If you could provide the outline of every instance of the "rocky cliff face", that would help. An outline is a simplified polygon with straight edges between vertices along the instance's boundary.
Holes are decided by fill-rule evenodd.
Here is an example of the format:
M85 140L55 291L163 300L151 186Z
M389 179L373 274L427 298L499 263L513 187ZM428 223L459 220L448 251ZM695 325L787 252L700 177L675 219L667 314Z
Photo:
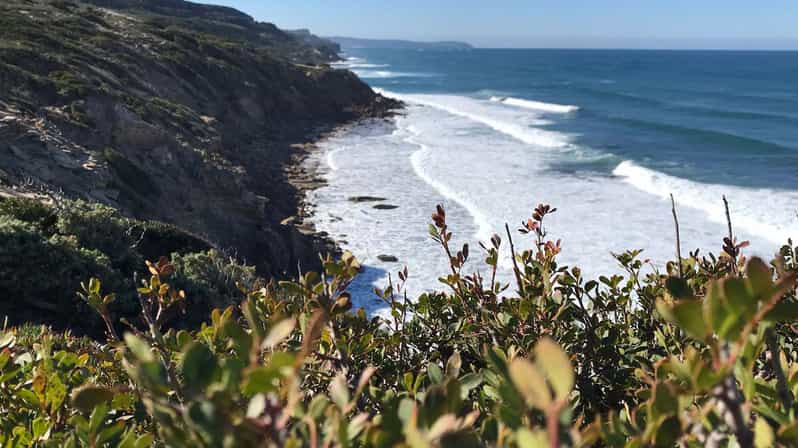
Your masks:
M279 224L296 210L297 192L287 181L285 168L294 154L292 143L305 143L321 128L362 117L382 115L396 104L378 95L348 71L335 70L322 63L336 57L327 49L314 47L298 38L229 8L199 5L179 0L4 0L0 7L0 189L6 194L39 189L107 203L133 217L169 221L196 233L258 266L262 273L279 274L296 269L297 262L312 263L317 247L291 226Z

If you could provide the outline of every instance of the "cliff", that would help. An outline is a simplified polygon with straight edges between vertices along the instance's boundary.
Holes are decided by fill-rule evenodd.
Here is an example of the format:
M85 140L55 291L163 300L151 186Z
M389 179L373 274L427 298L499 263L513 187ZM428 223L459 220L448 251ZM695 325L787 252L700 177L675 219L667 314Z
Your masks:
M295 213L299 194L288 182L287 167L298 152L295 144L312 141L321 129L363 117L383 115L396 104L378 95L349 71L332 69L324 63L338 58L333 48L312 43L229 8L194 4L180 0L4 0L0 7L0 192L6 195L43 192L105 203L134 218L171 222L256 265L261 273L276 275L295 271L297 264L313 265L319 246L289 224L280 223Z

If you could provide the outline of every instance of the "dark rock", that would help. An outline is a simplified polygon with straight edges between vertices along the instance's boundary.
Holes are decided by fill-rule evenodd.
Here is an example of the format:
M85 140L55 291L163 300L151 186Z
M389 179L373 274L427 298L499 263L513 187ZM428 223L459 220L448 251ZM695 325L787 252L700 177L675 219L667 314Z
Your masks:
M387 199L386 198L370 196L356 196L348 198L349 201L357 203L368 202L379 202L384 201Z
M397 205L387 204L377 204L373 206L374 209L383 210L388 210L397 209L398 207Z
M392 255L378 255L377 257L380 261L387 262L399 262L398 258Z

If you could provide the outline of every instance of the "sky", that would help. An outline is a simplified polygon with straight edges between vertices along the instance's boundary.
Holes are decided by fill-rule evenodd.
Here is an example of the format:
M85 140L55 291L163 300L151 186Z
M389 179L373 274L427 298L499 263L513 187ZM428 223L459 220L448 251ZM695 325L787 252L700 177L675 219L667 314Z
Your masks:
M241 10L261 21L272 22L284 29L308 28L316 35L419 40L423 41L460 40L481 47L504 48L629 48L798 49L798 0L474 0L193 0L200 3L221 4Z

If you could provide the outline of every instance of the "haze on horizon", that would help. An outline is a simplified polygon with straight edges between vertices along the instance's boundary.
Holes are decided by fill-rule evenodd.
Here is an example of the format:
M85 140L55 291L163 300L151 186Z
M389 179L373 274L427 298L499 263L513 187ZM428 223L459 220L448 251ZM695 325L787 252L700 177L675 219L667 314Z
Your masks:
M749 0L675 0L667 2L642 2L638 0L605 0L590 2L563 2L556 0L505 0L498 5L478 0L442 0L434 3L418 0L391 2L384 0L301 0L294 2L270 0L193 0L200 3L230 6L252 15L256 20L272 22L284 29L308 28L315 34L323 36L342 36L381 39L401 39L425 41L452 40L464 41L479 47L508 48L750 49L798 50L798 3L793 0L773 0L766 2L753 2Z

